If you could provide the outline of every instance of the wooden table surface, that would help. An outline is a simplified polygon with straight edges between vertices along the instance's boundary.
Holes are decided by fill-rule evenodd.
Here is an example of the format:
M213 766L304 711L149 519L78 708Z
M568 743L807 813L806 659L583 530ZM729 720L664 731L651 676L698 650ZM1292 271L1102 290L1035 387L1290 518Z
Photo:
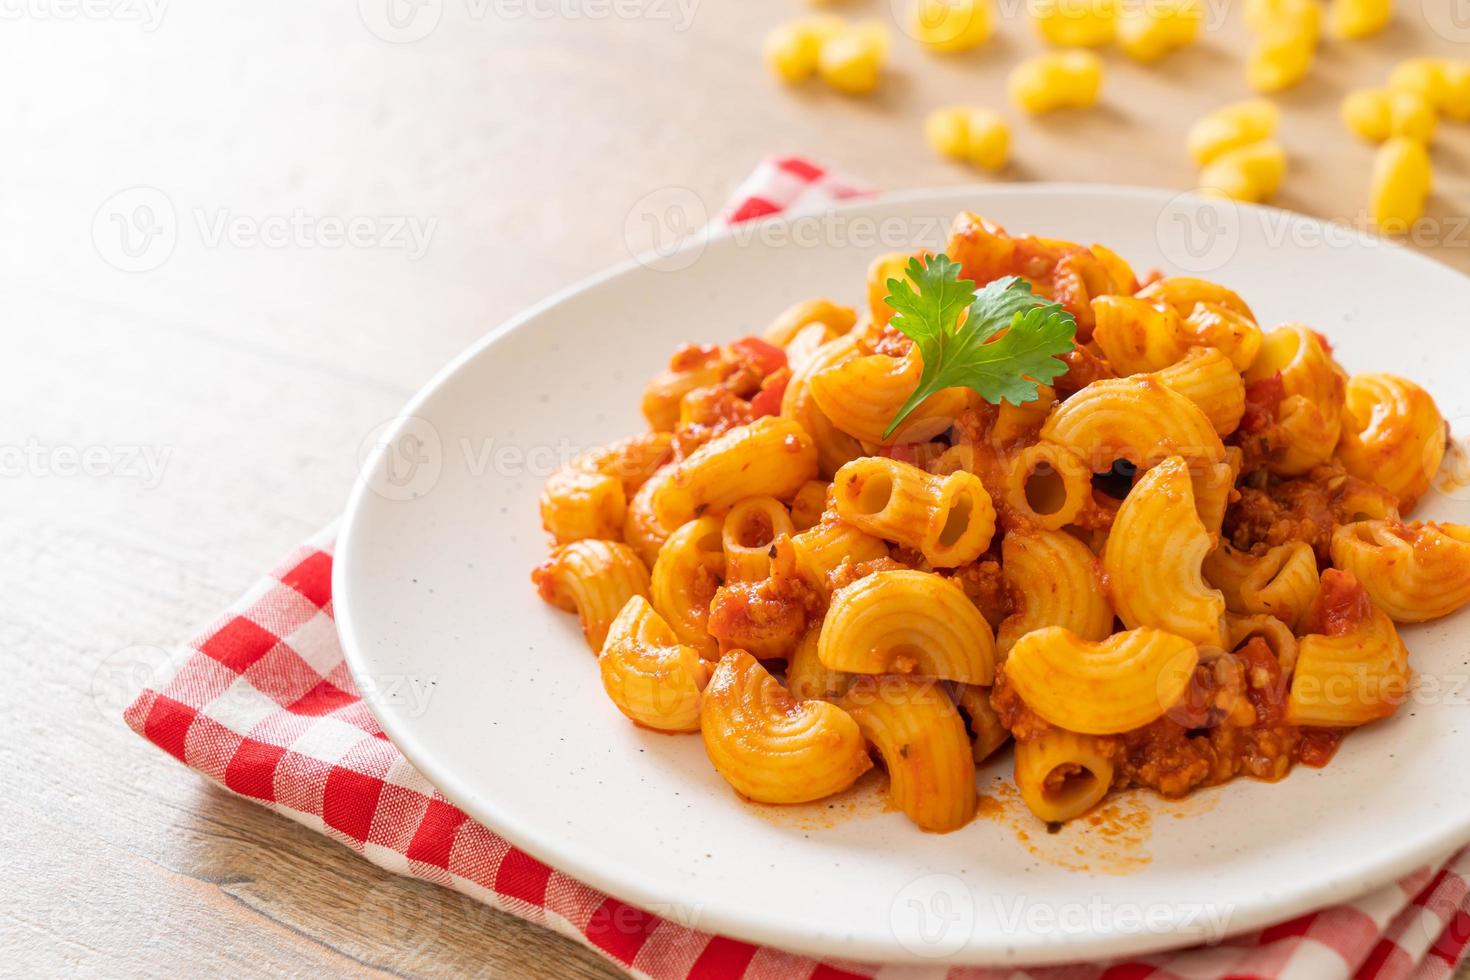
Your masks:
M918 134L925 109L953 101L999 104L1005 68L1036 45L1026 24L1012 18L982 53L938 61L897 36L892 73L875 99L849 100L819 88L784 91L765 74L756 52L765 29L803 10L794 4L625 0L614 17L596 0L366 0L326 4L263 0L248 4L104 0L88 7L30 0L4 8L0 257L5 308L0 393L0 561L3 757L19 784L0 801L0 942L8 971L471 974L605 977L611 970L578 946L437 888L392 877L323 838L212 787L130 733L118 718L141 663L192 633L291 546L338 514L353 476L358 444L448 358L521 307L650 243L648 196L670 187L711 214L764 152L806 153L888 189L990 179L933 158ZM1232 10L1207 42L1150 71L1109 56L1111 73L1103 109L1015 126L1015 162L1003 178L1125 182L1187 189L1194 175L1180 142L1192 117L1242 95L1239 12ZM1427 23L1416 0L1402 0L1399 20L1375 41L1325 49L1311 80L1281 98L1292 167L1280 204L1351 221L1364 209L1371 151L1341 132L1335 106L1346 85L1377 82L1400 56L1463 49L1470 33ZM1438 259L1470 272L1470 139L1462 126L1438 143L1439 191L1420 245ZM853 2L852 14L889 17L886 1ZM343 245L332 223L356 220L355 243Z

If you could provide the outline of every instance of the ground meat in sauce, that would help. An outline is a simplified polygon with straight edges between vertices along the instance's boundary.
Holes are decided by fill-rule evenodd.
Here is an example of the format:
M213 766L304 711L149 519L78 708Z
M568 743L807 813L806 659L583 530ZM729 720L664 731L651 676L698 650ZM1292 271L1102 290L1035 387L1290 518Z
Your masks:
M992 560L980 560L955 568L948 578L960 587L982 613L993 628L997 628L1000 622L1013 611L1013 602L1004 580L999 562Z
M1098 738L1115 763L1113 790L1144 786L1168 797L1180 797L1199 787L1218 784L1242 774L1271 781L1283 777L1296 762L1318 767L1327 764L1344 731L1304 728L1284 723L1288 684L1273 653L1263 640L1256 637L1234 653L1220 654L1199 665L1184 696L1164 717L1131 732ZM1035 740L1052 727L1028 708L1001 672L991 698L1002 723L1019 742Z
M681 419L673 437L674 459L682 460L713 439L730 430L751 421L750 403L722 384L695 389L686 394L681 403Z
M721 651L744 649L760 660L786 657L807 629L809 617L820 614L821 598L796 578L774 576L757 582L729 583L719 588L712 601L707 627L710 634L719 641Z
M828 575L828 586L833 592L877 572L903 570L909 567L887 557L883 557L867 561L855 562L848 558L843 559Z
M1067 371L1053 380L1053 386L1059 397L1066 397L1095 381L1115 377L1114 373L1106 361L1084 346L1074 345L1074 349L1060 358L1067 366Z
M1312 546L1321 564L1330 565L1330 545L1333 532L1341 524L1361 519L1354 502L1370 496L1386 511L1395 512L1396 501L1379 488L1346 473L1334 462L1314 468L1307 476L1283 479L1258 472L1240 486L1238 499L1228 507L1223 527L1223 537L1238 549L1249 551L1259 545L1262 550L1292 541L1303 541Z

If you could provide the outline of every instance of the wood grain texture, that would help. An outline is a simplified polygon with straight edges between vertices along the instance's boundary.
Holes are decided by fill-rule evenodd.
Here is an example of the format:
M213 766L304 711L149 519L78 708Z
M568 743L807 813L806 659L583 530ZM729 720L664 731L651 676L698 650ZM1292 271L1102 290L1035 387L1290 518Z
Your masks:
M1036 46L1026 25L1011 21L981 54L936 61L898 37L892 73L877 98L856 102L815 87L784 91L765 74L756 54L763 31L799 10L794 4L697 3L687 30L659 14L682 9L660 1L645 17L534 16L488 0L428 0L438 27L415 43L388 43L368 29L387 0L323 4L265 0L246 5L155 3L156 24L129 19L144 6L116 3L108 16L66 19L35 4L0 32L0 77L15 96L0 103L7 148L0 196L4 355L0 359L0 564L3 754L15 786L0 802L0 942L15 973L378 973L402 975L611 976L609 968L580 947L447 892L383 874L342 848L204 783L128 732L117 717L141 667L206 622L290 547L340 511L363 438L446 360L509 314L668 232L648 220L648 195L680 187L711 216L763 152L807 153L884 188L955 184L982 178L931 156L918 134L923 111L953 101L999 104L1006 66ZM1235 13L1209 42L1149 71L1113 58L1105 108L1017 126L1012 179L1098 180L1188 188L1194 176L1180 139L1195 115L1246 92L1239 71L1240 26ZM1311 81L1281 99L1293 167L1280 203L1348 221L1364 208L1371 151L1341 132L1335 104L1346 85L1377 82L1400 55L1454 46L1407 13L1377 41L1325 51ZM1470 272L1470 230L1451 227L1466 211L1470 148L1464 129L1448 131L1437 147L1439 230L1424 251ZM145 272L119 269L118 200L174 216L177 240L165 259L144 250ZM366 219L364 243L334 246L321 220ZM394 221L411 218L429 239L423 254L389 239ZM849 7L855 15L886 16L888 4L875 0Z

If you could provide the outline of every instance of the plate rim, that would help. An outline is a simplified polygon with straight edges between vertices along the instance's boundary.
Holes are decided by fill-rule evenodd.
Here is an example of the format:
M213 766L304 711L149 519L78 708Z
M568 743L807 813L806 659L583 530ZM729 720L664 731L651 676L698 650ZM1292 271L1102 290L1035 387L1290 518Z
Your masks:
M762 924L704 904L696 931L735 938L813 957L888 964L992 966L1038 966L1153 954L1198 945L1199 937L1147 931L1131 932L1108 931L1066 936L1062 941L1027 942L1019 935L1002 950L969 944L945 957L919 956L905 949L894 936L888 943L855 936L828 943L786 920ZM370 471L391 438L459 372L503 338L578 295L648 265L651 252L617 262L556 291L495 326L454 356L417 390L388 422L355 478L339 523L332 570L333 622L351 675L361 691L370 667L347 580L357 547L365 502L371 490L361 474ZM1362 228L1275 207L1219 200L1194 193L1134 185L1069 182L1004 183L1000 181L894 191L761 219L779 226L815 214L835 214L969 196L980 199L997 196L1103 196L1132 198L1165 206L1181 200L1278 216L1284 220L1351 233L1357 247L1386 248L1428 268L1470 279L1453 267ZM446 799L535 859L612 897L638 907L665 905L669 894L636 880L614 880L556 844L554 834L540 836L499 811L492 799L480 796L442 765L385 706L366 694L362 699L392 744ZM1260 898L1233 914L1225 939L1359 897L1452 853L1470 839L1469 805L1455 825L1459 841L1445 844L1442 836L1407 846L1389 841L1374 853L1378 859L1354 874L1338 874L1311 889L1281 892L1265 877ZM696 248L701 250L733 237L734 228L723 224L656 258L662 261Z

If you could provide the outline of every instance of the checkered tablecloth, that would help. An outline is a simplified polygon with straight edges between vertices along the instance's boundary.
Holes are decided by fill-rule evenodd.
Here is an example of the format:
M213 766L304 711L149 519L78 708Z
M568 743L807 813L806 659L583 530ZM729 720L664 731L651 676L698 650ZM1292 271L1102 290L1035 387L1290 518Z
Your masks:
M515 848L442 797L384 736L349 675L332 619L331 584L333 533L329 531L300 547L174 657L125 712L128 725L151 742L216 783L346 845L386 870L431 881L577 940L634 976L667 980L727 978L868 978L891 972L873 964L825 962L687 928L617 901L549 867ZM1043 980L1212 980L1216 978L1366 978L1431 980L1449 976L1470 945L1470 853L1462 852L1348 904L1325 909L1213 946L1106 964L1082 964L1041 969L903 968L904 978ZM724 220L742 221L786 211L808 210L867 193L859 184L842 179L803 159L778 158L765 161L740 189Z

